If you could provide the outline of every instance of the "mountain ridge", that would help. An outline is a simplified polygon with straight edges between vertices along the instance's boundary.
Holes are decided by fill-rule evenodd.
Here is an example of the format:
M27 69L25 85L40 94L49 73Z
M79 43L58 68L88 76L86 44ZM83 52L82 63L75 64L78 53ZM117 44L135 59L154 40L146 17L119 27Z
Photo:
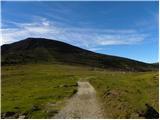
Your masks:
M10 64L14 64L35 63L39 63L44 62L51 63L58 62L66 64L81 65L89 66L95 68L95 67L114 70L119 70L140 71L144 71L153 70L157 69L157 65L150 64L134 60L127 58L109 55L108 55L97 53L74 46L67 43L61 42L60 41L43 38L26 38L26 39L16 42L10 44L6 44L1 46L2 62L1 60L2 65Z

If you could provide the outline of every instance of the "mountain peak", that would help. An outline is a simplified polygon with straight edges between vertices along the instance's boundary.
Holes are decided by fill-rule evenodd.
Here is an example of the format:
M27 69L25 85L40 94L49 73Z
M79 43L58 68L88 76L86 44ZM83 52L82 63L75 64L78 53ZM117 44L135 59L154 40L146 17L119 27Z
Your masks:
M139 71L143 71L152 70L156 67L155 66L141 62L140 62L126 58L118 57L109 55L105 55L96 53L86 50L80 48L66 43L54 40L43 38L34 38L30 37L20 41L7 45L1 47L2 55L2 65L9 64L16 64L43 63L45 62L50 63L60 63L76 65L89 66L94 68L95 67L112 70L120 70Z

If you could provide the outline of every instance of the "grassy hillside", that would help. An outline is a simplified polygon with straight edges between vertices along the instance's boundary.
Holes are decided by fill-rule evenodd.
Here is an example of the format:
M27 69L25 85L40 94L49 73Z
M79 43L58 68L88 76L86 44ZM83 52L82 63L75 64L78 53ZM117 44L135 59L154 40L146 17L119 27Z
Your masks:
M102 101L106 115L106 117L113 118L140 118L140 113L146 110L145 104L148 104L158 111L158 72L115 72L97 68L96 70L91 67L82 67L66 65L50 64L28 64L26 65L16 65L2 66L2 114L3 117L4 113L12 114L12 116L18 117L18 115L24 115L28 118L50 118L50 116L55 114L57 111L63 107L66 99L73 95L76 91L76 81L81 80L87 80L96 88L100 101Z
M36 63L62 63L72 65L80 65L93 67L93 70L95 67L108 69L110 70L123 71L146 71L158 69L158 65L157 65L148 64L125 58L107 55L95 53L90 51L86 50L70 45L66 43L60 42L58 41L41 38L29 38L24 40L10 44L2 46L2 65L9 64L15 64Z
M158 87L159 89L158 78L158 72L145 72L147 73L139 72L134 73L132 72L128 73L110 72L104 72L100 77L99 73L88 79L94 85L98 92L103 102L103 106L105 106L106 116L113 118L137 118L141 117L139 115L143 113L146 109L146 105L144 104L148 104L151 106L157 111L159 110L158 98L159 92Z

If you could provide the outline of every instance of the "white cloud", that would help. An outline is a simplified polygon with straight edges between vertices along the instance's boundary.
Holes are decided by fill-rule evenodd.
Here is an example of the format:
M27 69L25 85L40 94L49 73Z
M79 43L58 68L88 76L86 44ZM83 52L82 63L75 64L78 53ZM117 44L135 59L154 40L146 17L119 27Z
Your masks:
M127 44L136 44L140 42L144 41L144 39L148 36L147 34L131 33L120 33L116 34L109 34L98 36L97 41L96 39L97 44L104 45L112 45Z
M78 46L83 48L90 49L96 48L96 46L105 45L112 45L131 44L136 44L140 42L143 42L147 36L147 34L141 33L140 33L134 29L98 29L70 27L67 28L66 26L64 27L52 21L52 22L44 18L42 18L38 21L31 23L19 23L11 22L17 27L13 28L6 28L2 29L2 40L3 40L2 44L10 43L27 38L28 37L39 37L53 39L58 40L69 43L70 44Z
M88 49L95 52L103 50L104 48L99 47L93 47L95 48L90 48Z

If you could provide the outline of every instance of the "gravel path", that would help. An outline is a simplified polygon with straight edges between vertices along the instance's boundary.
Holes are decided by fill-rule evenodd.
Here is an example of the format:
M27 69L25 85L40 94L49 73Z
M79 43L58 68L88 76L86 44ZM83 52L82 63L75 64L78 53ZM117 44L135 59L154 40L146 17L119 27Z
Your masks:
M57 119L72 119L77 118L82 119L86 118L95 119L102 119L104 118L101 106L100 105L97 100L96 96L96 92L95 90L89 82L78 82L78 92L70 99L65 107L57 114L52 118Z

